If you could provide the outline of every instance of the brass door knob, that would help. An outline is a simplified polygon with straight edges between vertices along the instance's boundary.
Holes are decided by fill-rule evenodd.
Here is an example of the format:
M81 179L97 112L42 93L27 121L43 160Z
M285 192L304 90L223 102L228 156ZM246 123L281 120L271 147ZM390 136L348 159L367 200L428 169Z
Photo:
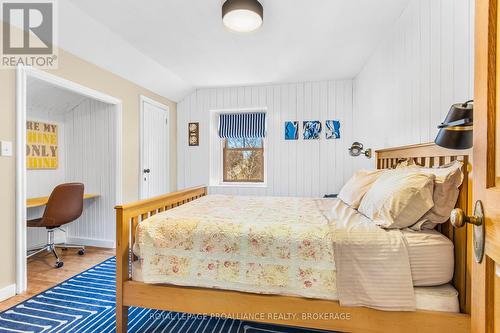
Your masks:
M462 209L458 208L454 208L451 213L450 220L451 224L456 228L459 228L463 227L466 223L469 223L477 226L481 226L483 222L483 218L479 216L467 216Z
M474 216L466 216L463 210L458 208L454 209L451 213L450 220L451 224L456 228L462 227L467 223L473 224L472 230L472 234L474 255L476 262L481 263L482 259L484 255L485 241L485 233L484 212L481 200L477 200L475 204L474 212Z

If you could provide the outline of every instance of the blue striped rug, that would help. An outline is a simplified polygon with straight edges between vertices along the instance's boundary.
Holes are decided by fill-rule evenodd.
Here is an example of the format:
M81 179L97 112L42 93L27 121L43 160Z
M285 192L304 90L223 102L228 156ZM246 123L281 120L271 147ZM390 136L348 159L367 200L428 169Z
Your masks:
M9 332L61 332L65 333L80 332L93 332L100 333L115 332L115 259L111 258L20 304L0 313L0 333ZM320 331L253 323L244 321L209 317L201 318L178 313L131 307L129 311L129 332L148 333L241 333L303 333Z

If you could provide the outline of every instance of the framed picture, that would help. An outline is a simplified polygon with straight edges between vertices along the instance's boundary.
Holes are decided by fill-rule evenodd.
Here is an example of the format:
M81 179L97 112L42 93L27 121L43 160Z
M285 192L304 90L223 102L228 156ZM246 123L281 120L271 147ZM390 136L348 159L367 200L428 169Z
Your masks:
M45 169L58 169L58 125L56 124L45 123L36 121L27 121L26 124L27 128L26 153L26 168L30 170Z
M304 140L308 140L319 139L322 128L322 125L320 121L304 121L303 124L303 136Z
M298 140L299 122L297 121L286 121L285 124L285 140Z
M327 139L340 139L340 121L336 120L326 120L325 125L326 140Z
M189 146L199 146L199 123L197 122L190 122L188 125L188 142Z

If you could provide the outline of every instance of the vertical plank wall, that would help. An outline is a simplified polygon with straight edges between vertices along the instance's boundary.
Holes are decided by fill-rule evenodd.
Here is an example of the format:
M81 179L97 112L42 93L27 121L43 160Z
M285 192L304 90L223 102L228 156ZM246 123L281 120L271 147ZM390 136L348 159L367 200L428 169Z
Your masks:
M83 182L85 186L85 192L99 194L99 198L84 201L84 210L82 216L77 220L65 226L66 233L56 231L56 242L66 242L87 245L93 245L107 247L113 247L115 242L114 219L114 206L116 202L115 187L116 161L114 157L116 153L116 125L115 114L111 109L110 105L89 99L82 98L75 106L62 107L55 111L46 110L47 105L40 103L40 107L29 109L29 119L58 124L59 167L55 170L27 170L27 197L47 196L56 185L67 182ZM44 245L47 240L47 231L42 228L28 228L27 237L28 248ZM44 207L28 209L28 219L40 217L43 213Z
M114 207L116 203L116 145L116 125L115 113L110 109L114 107L94 100L88 99L66 114L65 123L65 139L68 149L66 149L66 182L76 181L85 183L85 193L100 194L99 198L85 201L83 214L78 220L70 224L67 229L67 238L68 242L86 245L91 245L107 247L114 247L115 240Z
M437 127L444 119L451 105L473 98L473 74L474 0L412 0L392 29L383 40L354 81L355 103L355 131L360 139L376 148L388 147L398 145L421 143L433 141L437 132Z
M474 0L411 0L408 6L353 80L288 84L258 87L200 89L183 100L178 106L178 187L182 188L202 184L209 184L209 171L210 151L216 151L218 147L209 147L209 110L254 107L267 107L270 121L268 131L268 188L234 188L212 187L211 193L228 193L270 195L319 196L325 193L337 193L340 187L355 169L374 167L374 161L359 157L354 159L347 154L347 148L355 139L374 149L400 145L421 143L433 141L437 131L437 127L443 120L452 104L471 99L473 94L473 72ZM342 123L342 139L337 141L284 141L283 124L285 120L321 120L340 119ZM187 125L188 121L200 121L201 147L187 147Z
M213 140L210 148L210 110L256 108L267 107L268 125L266 141L267 175L267 184L266 188L238 187L218 187L213 185L210 189L211 193L226 193L260 195L306 196L321 196L326 193L335 193L353 172L354 162L346 150L353 140L353 93L351 80L337 81L311 82L251 87L199 89L178 104L178 187L183 188L210 183L210 153L218 150L219 140ZM302 120L321 120L324 127L324 120L337 119L341 121L341 140L326 140L324 130L319 140L302 140ZM288 120L296 120L300 122L299 141L284 141L284 123ZM189 122L200 122L200 147L189 147L187 129ZM212 161L219 157L212 155Z

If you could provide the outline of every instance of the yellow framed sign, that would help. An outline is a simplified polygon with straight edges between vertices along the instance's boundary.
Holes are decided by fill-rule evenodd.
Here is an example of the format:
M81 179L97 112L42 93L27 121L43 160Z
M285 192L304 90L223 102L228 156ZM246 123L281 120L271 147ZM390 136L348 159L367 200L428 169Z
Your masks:
M27 169L58 169L58 128L57 124L52 124L33 121L27 121L27 140L26 155Z

